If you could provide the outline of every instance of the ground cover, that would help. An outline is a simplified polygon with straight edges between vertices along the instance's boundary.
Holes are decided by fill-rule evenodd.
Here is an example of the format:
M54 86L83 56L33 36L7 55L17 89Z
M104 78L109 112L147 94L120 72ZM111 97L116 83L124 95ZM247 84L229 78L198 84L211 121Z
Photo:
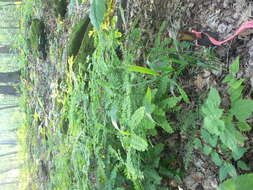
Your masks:
M132 2L95 1L91 4L85 1L70 1L66 8L64 1L53 1L50 3L30 0L25 2L22 21L23 31L22 35L29 36L21 41L23 60L22 89L22 106L26 114L26 119L20 132L23 148L23 157L28 161L23 170L22 187L34 189L154 189L216 189L218 184L229 178L252 171L249 158L251 144L252 108L251 91L247 88L247 81L238 75L240 66L240 58L236 59L228 69L222 67L222 61L211 47L196 48L193 43L178 40L172 24L161 16L167 5L162 1L147 4L143 1ZM195 166L201 159L207 165L200 167L206 175L198 173ZM183 14L177 6L171 13L176 18ZM225 71L218 79L212 73ZM196 180L189 182L188 175ZM63 7L56 9L63 2ZM152 21L154 14L157 19ZM37 29L43 26L43 31ZM206 179L211 176L211 180Z

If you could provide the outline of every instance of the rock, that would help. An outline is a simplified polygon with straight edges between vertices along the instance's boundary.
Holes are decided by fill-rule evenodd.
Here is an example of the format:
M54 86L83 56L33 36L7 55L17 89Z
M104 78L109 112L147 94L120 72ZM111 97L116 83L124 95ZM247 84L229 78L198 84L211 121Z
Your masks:
M222 23L223 24L218 25L218 29L217 29L219 33L225 33L227 29L227 25L226 25Z
M224 0L223 5L224 8L229 8L230 2L230 0Z
M197 168L202 168L204 164L204 162L200 159L199 159L195 161L194 164Z
M213 15L212 13L208 19L207 17L207 21L206 21L208 26L212 29L215 30L216 29L219 22L219 17L221 16L217 13L213 13Z

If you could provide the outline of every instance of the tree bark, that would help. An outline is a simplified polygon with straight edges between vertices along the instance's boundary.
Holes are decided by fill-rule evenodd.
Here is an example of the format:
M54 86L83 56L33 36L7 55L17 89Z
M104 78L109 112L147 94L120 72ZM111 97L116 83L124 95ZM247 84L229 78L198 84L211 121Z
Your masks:
M19 29L19 27L0 27L0 29Z
M12 47L9 45L0 45L0 53L2 53L6 54L11 53L11 51Z
M0 94L14 96L18 96L19 94L17 90L17 89L12 86L8 85L4 85L6 86L0 86Z
M17 145L17 141L15 140L2 140L1 142L0 140L0 145Z
M8 156L13 154L17 154L17 151L12 151L14 152L10 152L3 154L1 154L0 157L3 157Z
M9 3L14 2L20 2L22 0L0 0L0 2L11 2Z
M20 70L12 72L0 72L0 83L19 83L20 81Z
M17 105L12 105L10 106L0 107L0 111L1 110L7 109L20 107Z
M0 183L0 186L12 184L17 184L19 182L17 181L11 181L13 182L8 182Z
M10 168L3 170L0 171L1 174L6 173L10 171L15 169L19 169L21 167L19 166L15 166L17 167Z

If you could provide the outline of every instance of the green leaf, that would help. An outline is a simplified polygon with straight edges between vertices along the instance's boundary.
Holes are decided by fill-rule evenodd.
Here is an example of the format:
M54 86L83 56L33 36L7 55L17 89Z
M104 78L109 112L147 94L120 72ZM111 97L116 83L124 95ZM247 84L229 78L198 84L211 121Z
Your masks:
M235 129L230 120L230 122L227 121L225 130L221 133L220 134L220 138L223 144L227 146L230 150L234 152L238 151L238 144L242 144L244 141L244 136Z
M253 101L251 100L239 99L241 100L239 100L234 103L232 108L231 109L231 113L236 116L236 118L240 121L244 121L250 117L253 111Z
M150 114L154 111L153 110L154 105L152 105L152 95L151 90L152 89L148 88L145 96L143 100L143 103L145 107L145 111Z
M217 153L217 151L216 153L215 151L211 153L211 157L213 161L217 166L221 166L222 165L222 161Z
M189 104L190 102L190 101L185 91L178 85L177 86L177 87L179 91L179 92L181 95L184 101Z
M151 69L144 67L133 65L129 65L127 69L130 71L139 72L140 73L153 75L157 75L160 74L155 71Z
M209 155L212 151L212 147L209 146L204 144L203 151L204 154Z
M224 130L225 126L225 125L224 121L219 118L221 118L223 114L223 110L221 109L219 109L220 103L221 102L219 94L217 90L213 88L211 88L207 99L205 103L201 108L202 112L204 116L204 127L209 133L218 135Z
M211 87L208 97L207 101L206 99L206 104L209 105L213 105L215 107L219 107L221 102L220 95L219 97L219 92L214 88Z
M227 180L218 187L218 190L251 190L253 186L253 174L251 173L252 174L248 174L237 176L237 177L233 179L229 179Z
M227 178L228 174L232 177L236 177L237 175L236 170L232 164L230 163L226 163L220 168L219 173L219 177L221 182L222 181L226 178Z
M247 150L247 149L243 147L239 147L234 151L232 152L232 156L234 160L239 160L244 154Z
M150 88L147 88L147 90L146 94L144 98L144 104L151 104L152 99L152 95L151 90Z
M169 133L173 133L174 132L172 128L166 118L166 113L161 109L157 109L155 113L155 120L159 125L162 128L167 132Z
M160 99L161 99L163 95L165 95L168 90L169 80L168 81L168 76L162 76L162 77L159 82L158 86L158 90L156 94L155 99L156 101L160 101Z
M223 165L219 170L219 177L220 181L222 181L227 178L228 173L228 169L227 169L226 165Z
M140 127L144 129L154 129L156 125L156 123L148 117L146 116L144 116L144 117L140 124Z
M206 130L202 128L201 131L202 139L203 137L204 141L211 145L213 147L215 147L217 144L218 137L213 135L211 137L211 134Z
M168 122L167 121L160 124L163 129L168 133L170 133L170 134L174 132L174 131Z
M167 102L168 108L172 108L176 106L182 99L182 97L180 96L178 97L172 97L167 99Z
M179 103L181 101L182 97L181 96L179 97L171 97L166 99L161 102L161 107L162 105L163 109L167 109L165 110L172 108L176 106L178 102Z
M131 147L139 151L143 151L147 150L148 146L148 145L146 141L146 140L141 137L134 134L132 134L131 137L130 141Z
M190 103L190 101L186 93L174 80L170 80L170 84L171 82L173 86L174 84L177 88L179 92L182 97L182 98L186 103Z
M234 81L237 79L231 74L227 74L223 80L222 82L227 83L229 83Z
M240 70L239 69L240 57L238 56L229 67L230 72L235 74L236 73Z
M143 118L144 118L145 112L145 108L143 107L139 107L141 108L137 109L131 117L129 124L131 128L133 128L139 125Z
M238 127L240 131L250 131L251 129L251 128L248 124L247 122L238 122L237 124L237 128Z
M196 138L195 137L193 144L194 142L194 147L197 148L202 148L202 144L200 139Z
M232 177L236 177L237 175L236 169L235 168L231 163L227 163L227 167L229 175Z
M99 30L104 18L104 15L106 11L106 1L104 0L92 0L90 10L89 16L92 24L95 28L97 30Z
M237 162L237 166L243 170L249 171L250 169L244 161L240 160Z

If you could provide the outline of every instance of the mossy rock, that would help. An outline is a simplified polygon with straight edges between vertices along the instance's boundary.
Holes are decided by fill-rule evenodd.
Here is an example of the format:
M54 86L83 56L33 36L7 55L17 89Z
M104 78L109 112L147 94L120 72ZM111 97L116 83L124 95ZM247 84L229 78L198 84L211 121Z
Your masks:
M74 60L74 63L80 63L85 62L85 61L87 57L87 56L91 56L94 51L95 47L94 46L94 41L93 37L89 37L89 33L92 29L93 28L91 23L90 22L83 37L81 45L77 54Z
M46 37L45 26L44 22L38 19L33 19L31 23L31 28L29 36L30 45L32 50L34 53L37 52L44 57L46 56Z
M69 37L68 48L68 54L69 58L71 56L75 57L77 55L82 43L84 37L88 26L89 26L90 21L88 15L87 16L74 26L72 32Z
M58 16L56 17L61 16L59 17L64 18L67 11L67 4L66 0L52 0L54 10L55 16Z

